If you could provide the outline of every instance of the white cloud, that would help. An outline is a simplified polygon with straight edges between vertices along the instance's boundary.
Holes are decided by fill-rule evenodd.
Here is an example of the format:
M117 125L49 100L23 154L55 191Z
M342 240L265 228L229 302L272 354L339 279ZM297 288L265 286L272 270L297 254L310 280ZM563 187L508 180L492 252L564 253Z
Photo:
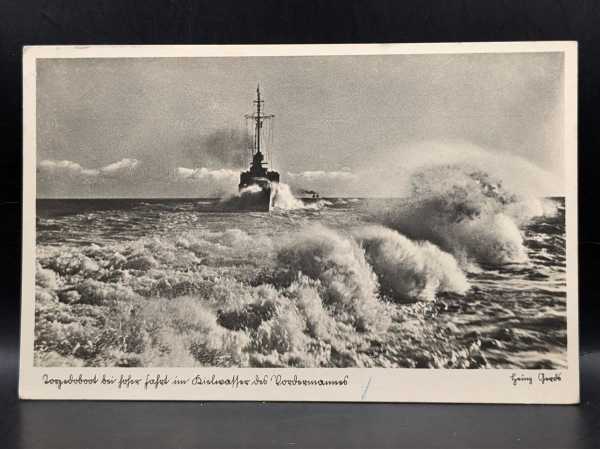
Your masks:
M140 164L138 160L126 158L97 169L83 167L79 164L75 162L66 160L44 160L39 163L38 168L42 175L57 176L84 177L92 178L104 176L109 177L116 177L131 176L136 168Z
M126 158L99 168L86 168L75 162L67 160L43 160L38 165L38 190L43 196L54 197L127 196L131 190L144 181L144 174L137 170L140 164L138 160Z
M131 175L134 170L139 166L140 162L135 159L125 158L121 160L110 164L100 169L100 173L105 176L112 177L126 176Z
M85 169L80 164L66 160L57 161L53 160L43 160L38 166L39 171L43 174L58 176L64 176L75 177L79 176L92 177L99 175L99 170L95 169Z
M224 182L237 181L239 175L239 171L227 169L220 169L212 170L204 167L195 169L183 167L177 167L175 171L176 177L178 179L184 179L192 181L203 181Z
M94 196L155 196L202 197L223 196L237 191L239 179L239 170L177 167L170 170L167 166L161 171L139 170L143 163L133 158L125 158L100 168L85 168L76 162L65 160L43 160L38 165L38 189L44 196L55 197Z
M177 179L187 179L192 177L196 171L197 170L183 167L177 167L175 170L175 175Z

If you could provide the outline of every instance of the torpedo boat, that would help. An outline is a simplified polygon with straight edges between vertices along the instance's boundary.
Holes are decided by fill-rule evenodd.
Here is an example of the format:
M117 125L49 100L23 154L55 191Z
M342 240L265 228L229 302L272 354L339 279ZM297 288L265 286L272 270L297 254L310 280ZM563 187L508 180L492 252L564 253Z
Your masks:
M251 159L249 170L241 172L239 186L240 200L240 209L261 212L268 212L273 208L275 189L274 184L279 183L280 177L279 173L268 168L272 159L270 145L265 149L264 139L272 141L272 124L273 114L264 114L263 107L264 102L261 98L260 86L257 86L256 98L253 102L256 108L252 113L244 116L250 125L249 133L252 137L249 152ZM263 136L263 128L267 128L267 136Z

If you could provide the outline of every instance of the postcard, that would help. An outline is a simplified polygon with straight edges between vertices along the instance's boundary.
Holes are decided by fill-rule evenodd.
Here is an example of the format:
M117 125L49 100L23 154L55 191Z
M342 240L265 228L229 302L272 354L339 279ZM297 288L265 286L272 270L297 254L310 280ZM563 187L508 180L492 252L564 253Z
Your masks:
M521 403L575 403L579 402L577 263L577 50L576 42L515 42L507 43L187 46L36 46L23 49L23 241L20 397L25 399L188 400Z

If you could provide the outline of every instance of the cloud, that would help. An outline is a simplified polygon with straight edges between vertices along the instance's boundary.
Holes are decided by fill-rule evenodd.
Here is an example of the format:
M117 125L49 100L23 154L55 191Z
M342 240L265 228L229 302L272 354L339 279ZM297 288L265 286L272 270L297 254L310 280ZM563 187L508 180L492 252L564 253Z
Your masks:
M125 158L117 162L113 163L103 167L99 170L101 175L109 177L114 177L129 176L133 175L133 171L139 166L140 162L135 159Z
M73 161L44 160L38 164L37 187L41 197L113 197L210 197L227 195L236 192L239 180L239 170L178 167L174 168L164 167L160 171L136 159L125 158L99 168L86 168Z
M84 168L76 162L65 160L58 161L54 160L44 160L39 163L38 168L38 173L43 176L57 176L79 177L96 178L104 176L107 177L129 177L133 175L136 168L140 164L139 160L126 158L97 169Z
M99 168L87 168L74 161L64 160L44 160L39 163L37 169L37 188L41 197L70 197L109 196L113 195L126 196L133 185L139 184L145 177L138 169L141 164L138 160L126 158Z
M100 171L96 169L85 169L78 163L66 160L57 161L53 160L43 160L38 166L38 172L42 174L61 176L77 177L79 176L94 177L99 175Z
M228 182L232 180L237 180L239 175L239 170L221 169L212 170L204 167L195 169L182 167L177 167L175 170L176 178L181 180L196 181L201 181Z

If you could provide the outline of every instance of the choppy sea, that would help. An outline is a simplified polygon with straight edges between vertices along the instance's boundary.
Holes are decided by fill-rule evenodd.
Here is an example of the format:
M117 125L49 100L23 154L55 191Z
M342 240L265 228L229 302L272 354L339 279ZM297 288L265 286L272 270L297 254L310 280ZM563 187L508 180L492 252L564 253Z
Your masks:
M365 366L436 368L558 368L566 366L565 226L563 198L546 198L533 201L507 200L485 189L476 194L453 191L418 199L325 198L305 205L289 197L270 213L253 213L224 210L219 199L94 199L37 201L36 364L50 366Z

